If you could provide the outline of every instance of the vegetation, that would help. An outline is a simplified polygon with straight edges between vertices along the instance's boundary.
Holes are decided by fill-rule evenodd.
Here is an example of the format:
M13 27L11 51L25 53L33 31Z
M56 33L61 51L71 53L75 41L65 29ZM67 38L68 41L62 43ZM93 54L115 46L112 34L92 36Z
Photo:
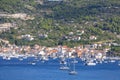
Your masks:
M45 46L55 46L59 44L71 46L70 47L76 46L82 44L89 44L101 41L113 40L117 42L118 43L120 43L120 39L116 36L120 34L120 8L120 1L118 0L73 0L58 2L51 2L46 0L43 4L41 4L35 0L0 0L0 12L13 14L14 13L25 13L31 15L32 15L36 18L33 20L25 20L9 18L1 17L0 22L1 23L9 22L12 23L16 23L18 27L17 29L11 28L11 30L9 31L0 33L0 38L4 39L8 39L12 44L21 45L30 45L39 44ZM33 36L35 40L29 41L18 37L25 34L29 34ZM90 39L90 36L94 36L98 38L96 39ZM41 39L40 35L47 35L47 37L42 37ZM77 41L76 37L80 37L79 41L78 39ZM84 33L81 32L83 29Z
M120 56L119 52L120 54L120 46L116 46L112 45L111 48L111 50L109 52L109 56Z

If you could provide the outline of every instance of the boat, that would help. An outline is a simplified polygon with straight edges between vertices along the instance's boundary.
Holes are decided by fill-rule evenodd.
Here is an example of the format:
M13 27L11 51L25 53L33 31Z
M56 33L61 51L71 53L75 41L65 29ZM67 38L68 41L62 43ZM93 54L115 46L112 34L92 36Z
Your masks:
M85 65L90 66L95 66L97 64L93 61L89 61L85 63Z
M6 60L11 60L10 56L9 58L8 56Z
M85 65L91 66L95 66L96 64L97 63L89 62Z
M116 61L114 60L110 60L111 63L114 63Z
M23 59L27 59L28 58L26 54L23 58Z
M11 60L11 57L5 56L2 58L6 60Z
M120 66L120 63L117 65Z
M69 67L65 66L61 66L60 69L61 70L69 70Z
M45 61L48 61L49 59L49 58L45 56L41 58Z
M6 58L6 56L1 57L5 60Z
M36 65L36 63L34 62L30 63L33 65Z
M75 71L70 71L69 74L72 75L76 75L78 73Z
M108 63L108 61L104 61L104 63Z
M72 63L79 63L77 62L79 61L76 60L72 61Z
M74 69L70 70L69 75L76 75L77 73L75 70L75 63L71 63L73 64L73 68ZM75 57L74 60L72 61L75 61Z
M1 57L5 60L11 60L11 57L5 56Z
M67 64L67 62L65 61L60 61L60 64Z
M32 65L35 65L37 63L32 63Z

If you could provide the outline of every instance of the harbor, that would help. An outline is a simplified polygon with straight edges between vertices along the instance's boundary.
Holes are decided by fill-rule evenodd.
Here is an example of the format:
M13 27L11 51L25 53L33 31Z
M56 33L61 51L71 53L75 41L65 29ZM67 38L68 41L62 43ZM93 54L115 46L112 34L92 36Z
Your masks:
M0 79L3 80L24 80L28 79L29 80L33 80L33 77L36 80L49 80L47 79L52 80L72 80L70 79L75 80L80 80L78 79L87 80L107 80L105 79L114 80L118 80L120 79L119 74L120 76L120 66L118 66L118 62L119 62L118 60L112 63L110 62L106 63L98 64L95 66L85 66L83 61L82 61L79 59L77 59L78 63L75 66L75 71L78 73L75 75L70 75L69 70L61 70L59 69L60 67L59 59L53 59L55 60L51 59L49 60L44 62L44 63L39 61L39 63L38 61L35 65L29 64L27 64L27 62L31 62L35 59L31 58L28 58L28 61L25 62L25 60L21 61L20 61L16 59L11 59L11 62L6 60L6 64L0 64ZM0 58L0 62L3 63L5 62L2 58ZM7 62L8 62L10 63L8 64ZM73 67L73 65L70 66ZM20 64L17 64L18 63Z
M62 80L71 80L69 79L76 80L80 80L78 79L87 80L107 80L105 79L114 80L119 80L120 70L120 58L118 57L111 57L107 56L107 52L106 51L96 50L88 48L74 47L76 48L70 48L66 46L60 46L56 47L50 48L45 47L39 48L31 48L31 49L26 48L22 48L22 50L20 48L16 50L16 47L15 47L11 49L7 49L5 52L4 49L1 49L0 58L0 79L3 80L24 80L28 79L29 80L33 80L33 76L35 80L43 79L41 80L57 80L55 79ZM32 52L28 52L29 50ZM28 49L28 51L26 50ZM20 49L21 51L19 51ZM33 49L33 53L32 51ZM4 77L5 76L7 77ZM23 77L20 77L21 76Z
M89 48L88 45L86 47L80 46L72 48L65 46L48 47L36 45L32 46L34 47L27 46L19 47L21 46L12 45L9 47L1 47L0 50L0 54L1 60L4 62L0 62L0 65L4 65L3 64L7 65L11 64L16 65L22 64L27 65L38 65L39 63L43 63L48 62L52 60L53 60L53 61L57 59L60 66L60 70L71 70L76 73L74 74L78 73L75 71L75 67L78 63L79 65L79 61L82 61L83 65L86 66L95 66L99 64L108 63L113 63L117 61L120 61L120 57L114 57L108 56L109 52L108 54L109 49L97 50L96 48L90 47L92 45L89 45ZM72 65L72 69L71 67ZM119 63L118 64L119 66Z

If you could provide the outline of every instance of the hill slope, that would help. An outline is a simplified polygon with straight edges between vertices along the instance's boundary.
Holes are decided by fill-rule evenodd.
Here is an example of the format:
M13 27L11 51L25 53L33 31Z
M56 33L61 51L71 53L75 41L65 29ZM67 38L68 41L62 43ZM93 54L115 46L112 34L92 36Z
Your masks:
M120 37L119 38L120 32L120 1L118 0L101 0L97 1L93 0L77 0L61 1L33 0L1 0L0 3L0 16L1 14L0 22L1 24L6 23L11 23L13 27L7 26L11 29L7 31L6 30L1 31L0 36L0 38L9 40L11 43L15 43L17 45L31 45L38 44L46 46L54 46L60 44L71 46L74 46L82 44L89 44L101 41L110 41L108 40L114 41L119 43ZM11 17L11 15L16 15L17 13L17 17ZM18 14L23 14L19 16L18 15Z

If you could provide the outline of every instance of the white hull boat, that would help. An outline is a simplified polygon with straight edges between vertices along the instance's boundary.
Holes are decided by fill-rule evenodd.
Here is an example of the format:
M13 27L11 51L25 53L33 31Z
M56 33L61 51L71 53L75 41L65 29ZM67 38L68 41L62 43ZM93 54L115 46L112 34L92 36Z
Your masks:
M76 75L78 73L75 71L70 71L69 74L72 75Z

